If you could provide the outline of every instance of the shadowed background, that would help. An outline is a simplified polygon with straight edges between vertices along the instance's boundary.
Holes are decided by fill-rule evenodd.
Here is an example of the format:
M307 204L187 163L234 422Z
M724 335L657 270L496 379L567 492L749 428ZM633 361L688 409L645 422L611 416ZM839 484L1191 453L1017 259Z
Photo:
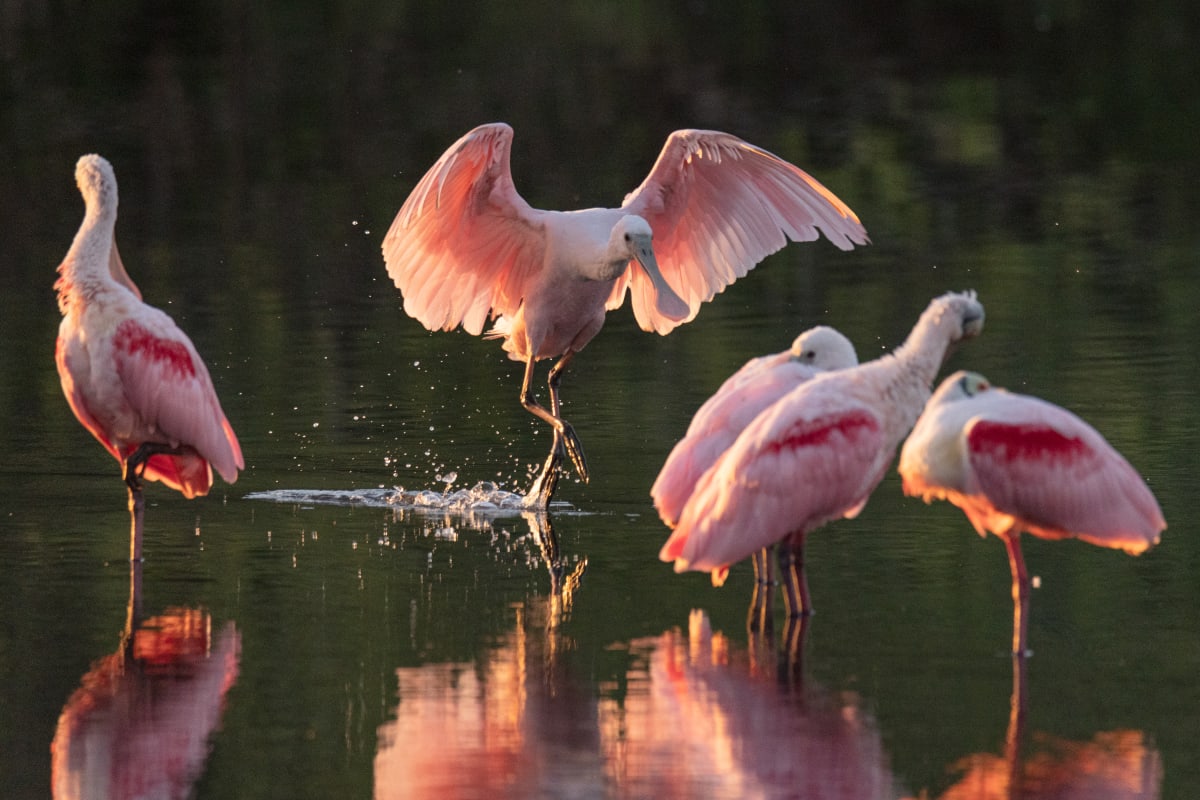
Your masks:
M749 565L715 591L704 576L675 576L654 557L665 536L646 495L655 473L697 406L747 357L783 349L802 328L830 323L849 335L865 360L897 345L933 295L974 287L988 310L986 330L948 363L1071 408L1101 430L1151 482L1170 525L1159 548L1136 560L1076 543L1026 542L1027 564L1044 582L1032 599L1029 726L1072 741L1119 729L1142 731L1163 756L1162 797L1200 793L1193 746L1200 731L1198 541L1187 503L1198 492L1200 285L1197 11L1192 4L881 2L841 10L794 3L466 3L0 3L0 448L0 762L0 780L13 798L47 796L55 719L91 663L115 649L125 615L127 520L117 466L70 416L52 364L57 315L51 285L84 210L71 176L78 155L95 151L112 160L122 191L116 239L145 299L171 313L204 355L248 461L242 479L195 503L148 488L145 589L148 612L174 604L202 606L241 630L242 663L196 795L203 797L368 796L380 729L404 714L404 669L451 663L490 665L549 587L520 517L476 524L378 509L274 505L242 499L248 491L276 489L440 488L438 477L456 471L459 487L490 479L520 490L549 436L517 403L520 368L491 343L458 332L431 334L404 315L378 247L405 195L450 142L478 123L500 119L514 126L513 172L519 192L539 208L614 205L643 179L669 131L686 126L728 130L809 170L861 216L874 244L846 254L821 241L775 254L667 338L641 332L622 308L566 373L564 396L594 473L590 486L564 479L557 495L584 514L554 517L564 553L589 565L560 630L556 662L583 695L623 705L640 663L631 642L683 625L697 606L744 648ZM810 536L809 578L817 610L805 670L826 687L855 692L874 719L899 787L943 791L951 764L972 752L998 751L1008 713L1008 571L998 541L979 541L958 511L904 499L890 474L861 516ZM621 794L619 780L591 787Z

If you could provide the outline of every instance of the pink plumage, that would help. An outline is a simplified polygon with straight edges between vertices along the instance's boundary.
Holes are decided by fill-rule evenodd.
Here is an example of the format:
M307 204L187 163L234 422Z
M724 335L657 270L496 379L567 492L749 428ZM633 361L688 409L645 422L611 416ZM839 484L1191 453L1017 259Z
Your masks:
M1014 615L1013 653L1025 654L1030 585L1018 539L1022 530L1047 539L1073 538L1138 555L1158 542L1166 524L1157 501L1141 476L1094 428L1067 410L1040 399L994 388L979 374L959 371L945 380L930 401L903 448L899 468L906 494L926 499L945 499L962 509L979 534L995 533L1006 545L1013 581Z
M857 364L857 356L851 343L842 334L826 326L817 326L798 336L789 350L752 359L726 380L695 414L684 437L674 446L650 491L661 518L667 525L674 526L696 483L736 438L762 411L791 390L824 371L851 367Z
M685 129L671 134L646 180L616 208L594 208L565 212L534 209L517 193L510 171L512 128L498 123L476 127L451 146L416 185L392 223L382 247L388 273L403 294L405 311L431 330L450 330L459 326L475 336L494 318L489 335L502 339L510 358L526 363L521 405L555 428L551 455L529 496L546 505L564 446L581 478L587 479L586 461L574 431L559 413L558 379L568 362L601 330L607 311L621 306L628 290L639 326L662 334L695 317L701 305L789 241L816 240L819 230L844 251L869 240L851 209L807 173L769 153L726 133ZM531 384L535 361L547 358L561 358L551 372L548 410L533 398Z
M902 450L900 468L906 494L927 499L946 499L963 509L978 533L1010 534L1023 530L1046 539L1077 538L1093 544L1139 554L1158 541L1166 525L1156 500L1140 474L1094 428L1069 411L1041 399L990 387L983 377L961 371L947 378L930 402Z
M712 571L715 583L722 581L729 565L779 541L802 544L804 535L829 521L859 514L930 395L930 387L950 345L982 330L984 311L973 293L950 293L932 301L903 345L893 353L859 366L821 374L797 387L757 416L697 483L682 512L677 527L660 552L661 560L674 561L676 570Z
M114 237L118 199L116 178L109 163L98 155L84 155L76 165L76 180L86 206L85 218L68 253L58 270L58 303L63 316L56 345L56 362L65 396L77 418L122 465L142 445L152 441L179 452L153 454L146 462L143 477L162 482L190 498L210 491L213 467L231 484L244 464L239 443L221 408L206 367L190 340L167 314L144 303L117 254Z

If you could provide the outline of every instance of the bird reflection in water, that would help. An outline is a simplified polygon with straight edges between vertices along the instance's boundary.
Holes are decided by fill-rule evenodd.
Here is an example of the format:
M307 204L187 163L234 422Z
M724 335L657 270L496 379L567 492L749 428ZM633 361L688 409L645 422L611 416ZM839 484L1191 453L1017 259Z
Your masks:
M1097 732L1088 742L1070 741L1037 731L1025 742L1025 730L1028 705L1026 675L1029 660L1016 655L1013 659L1013 684L1010 702L1010 713L1003 754L975 753L960 759L950 769L957 779L946 791L936 796L942 800L1149 800L1160 798L1163 773L1161 756L1143 732L1138 730L1118 730ZM932 795L923 791L918 797L925 800Z
M571 668L572 641L555 618L552 599L535 597L517 607L515 628L475 663L433 664L397 669L399 699L395 719L380 728L375 766L375 797L648 797L765 798L797 795L861 800L898 797L876 724L852 697L814 690L795 693L758 668L746 652L735 652L723 635L710 633L706 616L694 611L689 635L676 630L611 649L627 651L635 665L597 700L591 683Z
M561 630L581 569L562 578L562 591L528 599L515 607L515 628L473 663L445 663L399 668L396 719L380 727L375 765L375 798L521 798L543 796L596 796L603 783L596 720L596 701L590 684L575 677L563 660L574 644ZM543 515L537 524L547 523Z
M117 651L96 661L63 708L52 744L52 785L54 798L142 798L164 800L188 797L209 753L209 737L219 724L226 694L238 676L241 637L231 621L214 634L210 615L202 609L174 607L146 619L141 616L141 563L131 564L129 601L125 628Z
M869 799L900 797L877 724L853 694L833 692L808 683L800 687L779 681L754 647L748 653L736 652L725 635L713 632L703 611L692 611L687 634L675 629L652 639L632 642L631 654L645 665L628 672L625 697L601 701L600 718L607 770L621 797L676 797L737 798L812 797Z

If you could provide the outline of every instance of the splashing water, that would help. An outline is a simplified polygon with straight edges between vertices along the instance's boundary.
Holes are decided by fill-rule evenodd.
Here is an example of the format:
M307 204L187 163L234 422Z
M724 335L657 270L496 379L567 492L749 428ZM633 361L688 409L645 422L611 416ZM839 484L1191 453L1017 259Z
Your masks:
M444 491L428 490L407 490L403 487L343 490L329 489L284 489L253 492L246 495L244 499L291 504L363 506L417 511L457 513L495 517L516 516L530 508L529 502L524 495L506 491L490 481L479 482L469 489L448 491L455 474L451 473L439 480L447 485ZM550 506L557 512L575 513L570 504L562 501L554 501Z

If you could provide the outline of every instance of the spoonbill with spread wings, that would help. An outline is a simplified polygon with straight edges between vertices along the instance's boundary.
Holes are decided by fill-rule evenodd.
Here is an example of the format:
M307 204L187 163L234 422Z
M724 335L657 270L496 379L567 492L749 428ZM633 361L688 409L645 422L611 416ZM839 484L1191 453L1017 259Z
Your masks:
M520 398L522 406L555 429L550 455L527 496L530 505L548 505L564 449L583 481L590 477L583 450L573 427L562 417L559 388L564 369L601 328L607 311L621 306L628 290L641 329L665 334L696 315L701 305L789 241L813 241L821 232L843 251L869 241L854 211L807 173L770 153L727 133L687 129L672 133L647 178L617 207L554 212L532 208L517 192L510 171L512 128L499 122L475 128L451 146L416 185L391 225L382 245L387 271L403 295L405 311L431 330L463 329L478 336L490 318L496 322L488 334L502 339L510 358L526 364ZM548 374L549 409L538 403L531 391L536 360L558 358Z

